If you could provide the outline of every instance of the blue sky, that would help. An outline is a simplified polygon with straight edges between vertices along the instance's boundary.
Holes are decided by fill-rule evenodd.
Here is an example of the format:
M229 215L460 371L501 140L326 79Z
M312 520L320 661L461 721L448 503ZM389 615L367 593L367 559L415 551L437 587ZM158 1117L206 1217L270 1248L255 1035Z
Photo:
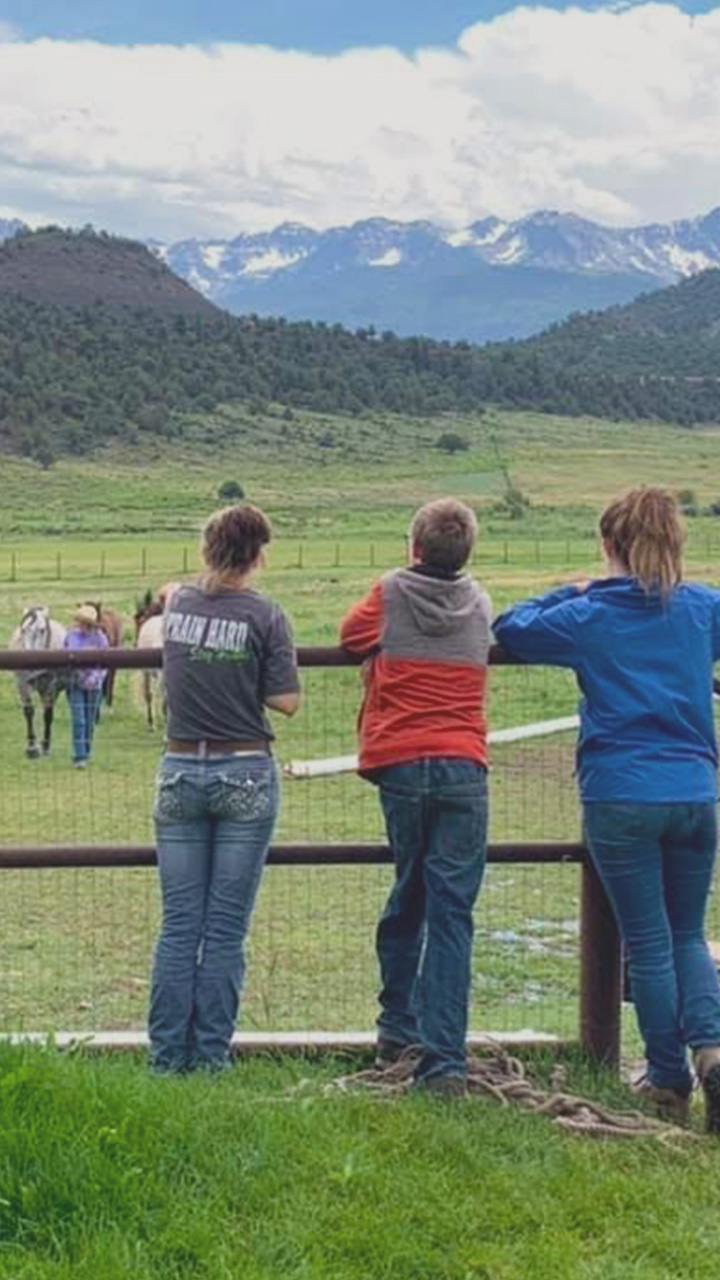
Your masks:
M70 39L88 38L109 43L192 43L218 40L268 44L280 48L297 48L319 52L336 52L348 46L390 44L407 51L428 44L453 44L460 31L478 20L485 20L516 7L505 0L4 0L0 0L0 18L26 37L47 36ZM677 5L689 13L704 13L713 7L713 0L686 0ZM566 8L566 3L545 0L546 7ZM581 4L577 7L598 8L600 4Z

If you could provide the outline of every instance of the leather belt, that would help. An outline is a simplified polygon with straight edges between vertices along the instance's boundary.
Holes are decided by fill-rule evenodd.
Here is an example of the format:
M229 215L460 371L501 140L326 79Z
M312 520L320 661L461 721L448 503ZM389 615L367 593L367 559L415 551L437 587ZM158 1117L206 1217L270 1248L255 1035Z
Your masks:
M168 738L166 745L166 751L170 753L195 755L201 758L209 754L229 755L237 753L261 752L268 755L270 751L269 743L265 739L247 740L226 740L204 739L196 740Z

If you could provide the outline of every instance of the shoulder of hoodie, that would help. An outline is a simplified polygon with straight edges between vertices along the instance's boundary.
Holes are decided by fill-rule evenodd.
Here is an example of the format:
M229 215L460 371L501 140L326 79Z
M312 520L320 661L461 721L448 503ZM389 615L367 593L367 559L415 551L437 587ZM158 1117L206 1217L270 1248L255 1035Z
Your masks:
M720 612L720 589L702 583L692 582L682 582L674 589L678 599L692 608L704 608L714 615L716 611Z
M603 590L605 579L598 579L585 590L555 606L564 612L572 615L579 621L587 621L617 604L610 595ZM720 610L720 589L711 587L701 583L681 582L671 593L669 601L670 607L685 608L713 613Z
M470 573L464 572L453 581L467 580L473 588L478 609L490 620L492 616L492 602L489 594L476 580ZM375 588L383 593L400 577L410 572L409 567L400 567L387 571L375 584Z

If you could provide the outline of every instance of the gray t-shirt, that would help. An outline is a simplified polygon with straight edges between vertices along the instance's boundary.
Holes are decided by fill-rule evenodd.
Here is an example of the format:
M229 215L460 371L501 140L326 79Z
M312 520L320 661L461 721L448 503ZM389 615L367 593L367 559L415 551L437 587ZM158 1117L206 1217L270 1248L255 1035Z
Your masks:
M299 690L296 655L290 623L280 607L274 601L252 590L210 592L190 584L174 592L164 620L164 662L168 712L168 738L252 741L258 739L273 740L274 734L264 710L266 698Z

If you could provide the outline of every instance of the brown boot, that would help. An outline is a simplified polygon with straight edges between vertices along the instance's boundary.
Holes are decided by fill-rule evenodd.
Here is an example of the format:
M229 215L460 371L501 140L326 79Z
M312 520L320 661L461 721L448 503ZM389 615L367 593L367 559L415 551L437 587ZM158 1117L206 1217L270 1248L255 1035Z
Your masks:
M688 1125L690 1116L690 1098L674 1089L653 1084L645 1074L631 1086L632 1091L639 1101L660 1118L679 1125Z
M703 1091L705 1102L705 1129L708 1134L720 1135L720 1046L706 1046L696 1051L694 1055L695 1068Z
M435 1097L450 1100L468 1097L467 1081L464 1076L445 1074L417 1079L413 1082L413 1090L422 1091Z
M395 1065L404 1058L418 1058L422 1052L422 1044L401 1042L379 1035L376 1042L375 1059L375 1068L384 1070Z

